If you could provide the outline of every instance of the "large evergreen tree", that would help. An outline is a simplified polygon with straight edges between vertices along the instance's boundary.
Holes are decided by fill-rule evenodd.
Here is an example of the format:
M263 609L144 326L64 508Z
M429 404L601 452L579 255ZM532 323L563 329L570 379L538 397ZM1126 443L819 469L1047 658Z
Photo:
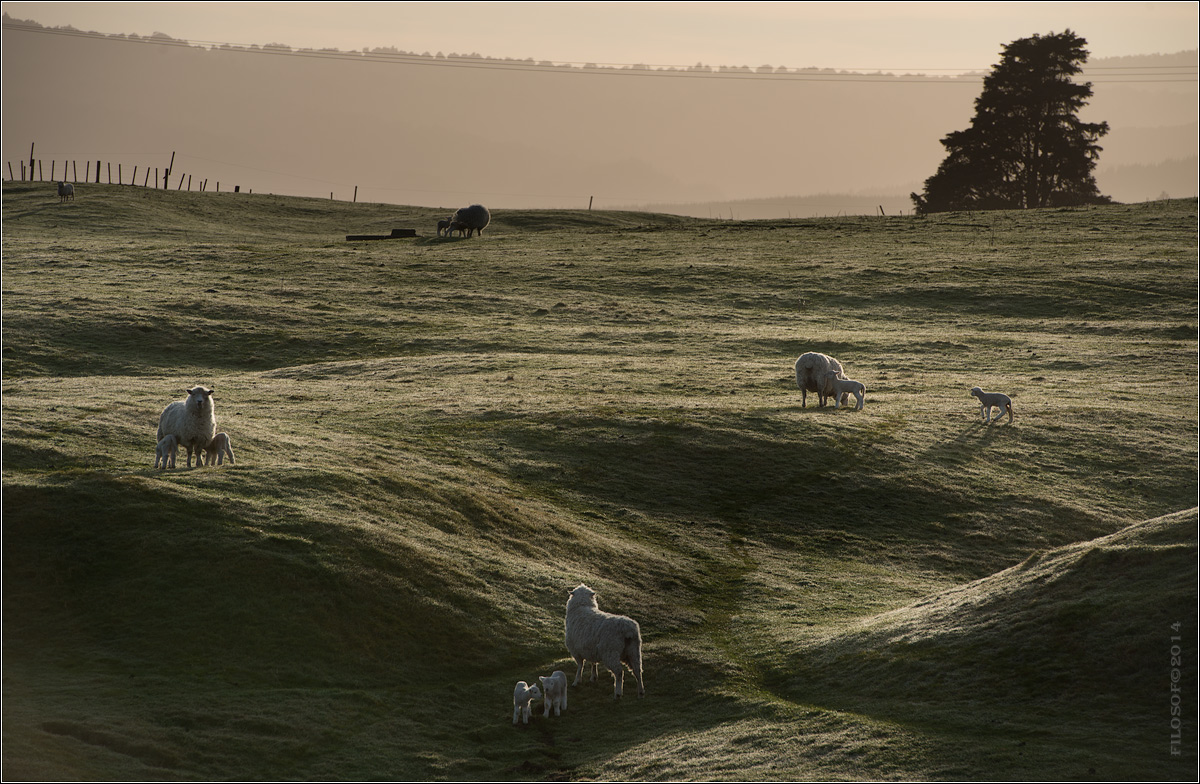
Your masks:
M918 214L967 209L1013 209L1085 204L1110 201L1099 193L1092 173L1101 148L1095 142L1108 131L1108 123L1082 123L1075 114L1092 95L1091 83L1076 84L1072 79L1087 59L1086 41L1069 30L1062 33L1019 39L1005 46L1001 62L984 78L982 95L975 100L976 113L968 129L952 132L941 141L949 153L934 175L924 182L924 194L911 194Z

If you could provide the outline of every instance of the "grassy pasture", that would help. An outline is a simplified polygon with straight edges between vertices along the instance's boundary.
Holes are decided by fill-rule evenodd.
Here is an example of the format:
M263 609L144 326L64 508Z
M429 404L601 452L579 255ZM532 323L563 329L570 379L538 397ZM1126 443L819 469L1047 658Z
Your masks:
M1188 779L1196 773L1197 201L1014 213L746 222L588 211L497 212L482 239L434 238L438 210L253 195L78 185L76 202L59 205L52 186L3 185L4 777L100 779ZM572 689L564 716L511 727L512 684L571 667L561 640L566 592L582 580L598 590L602 609L634 615L643 626L647 698L612 701L611 680ZM154 472L154 432L160 410L195 382L215 387L219 429L231 434L237 465ZM790 364L808 349L834 354L869 391L863 412L801 406ZM1014 396L1016 423L984 426L968 390L975 385ZM1180 644L1183 741L1171 755L1171 645ZM417 227L418 239L346 243L344 235L386 232Z

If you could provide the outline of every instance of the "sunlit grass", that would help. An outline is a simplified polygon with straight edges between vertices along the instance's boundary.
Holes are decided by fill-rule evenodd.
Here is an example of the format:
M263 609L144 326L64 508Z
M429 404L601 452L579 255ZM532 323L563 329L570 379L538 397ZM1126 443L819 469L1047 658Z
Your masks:
M1072 560L1063 549L1196 505L1196 201L991 215L734 223L625 213L497 212L484 239L431 238L439 211L306 200L97 187L62 208L44 188L10 183L4 190L4 771L9 778L616 779L1181 778L1195 769L1195 748L1171 758L1155 703L1164 622L1179 618L1195 664L1195 513L1154 528L1161 538ZM612 702L610 680L572 690L567 715L512 728L511 684L571 666L561 640L566 591L582 580L600 591L601 608L638 617L646 642L647 699ZM195 470L153 471L155 425L161 408L195 382L215 387L219 428L232 435L237 464ZM834 354L868 390L864 411L801 406L790 363L807 349ZM975 384L1014 396L1016 422L984 426L968 390ZM351 244L343 236L411 226L424 237ZM1088 627L1085 649L1053 632Z

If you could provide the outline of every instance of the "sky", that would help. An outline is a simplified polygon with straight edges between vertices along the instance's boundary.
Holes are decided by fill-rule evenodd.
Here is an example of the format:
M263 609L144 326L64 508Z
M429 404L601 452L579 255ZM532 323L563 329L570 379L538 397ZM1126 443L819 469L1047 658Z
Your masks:
M937 73L985 69L998 62L1001 45L1018 38L1070 29L1087 39L1092 58L1175 52L1197 48L1200 4L1193 2L859 2L566 2L410 2L223 3L219 2L3 2L4 12L48 26L71 25L82 30L147 36L157 32L188 41L245 44L281 43L297 48L337 48L345 51L388 46L411 52L475 54L562 62L665 65L761 65Z

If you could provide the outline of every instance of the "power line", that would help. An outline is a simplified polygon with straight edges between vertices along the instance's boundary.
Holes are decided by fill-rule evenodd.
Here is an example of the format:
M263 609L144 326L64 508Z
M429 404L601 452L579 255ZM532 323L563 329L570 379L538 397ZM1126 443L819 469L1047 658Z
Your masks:
M209 51L279 56L388 65L472 69L526 73L538 73L789 82L904 83L976 85L988 69L939 68L935 69L830 69L824 68L796 69L738 66L724 66L577 62L498 59L473 54L440 56L375 50L368 52L341 51L334 49L298 49L276 44L259 45L171 38L160 34L149 37L132 37L64 28L49 28L7 21L2 25L5 30L135 44L191 48ZM1105 72L1095 83L1164 83L1197 81L1197 69L1193 66L1098 66L1084 71ZM946 72L942 75L926 76L925 72Z

